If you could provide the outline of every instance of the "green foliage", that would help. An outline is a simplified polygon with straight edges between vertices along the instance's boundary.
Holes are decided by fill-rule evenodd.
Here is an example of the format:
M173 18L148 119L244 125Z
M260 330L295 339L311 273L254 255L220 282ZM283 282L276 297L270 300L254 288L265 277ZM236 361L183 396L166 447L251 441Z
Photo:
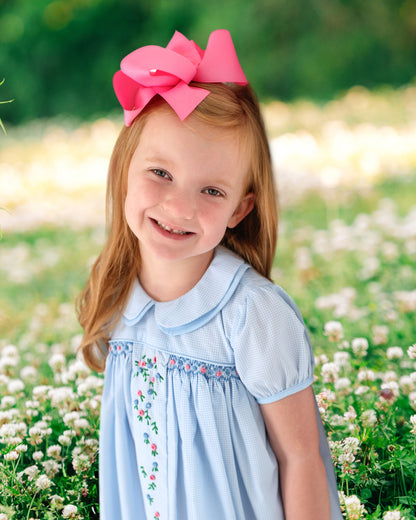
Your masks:
M0 126L5 134L6 134L6 131L3 123L0 117ZM12 102L12 100L9 100L5 101L0 101L0 104L3 104ZM0 82L0 86L2 86L5 80L4 79Z
M205 48L208 33L217 28L226 28L231 31L243 66L249 79L263 99L271 98L292 99L298 97L326 99L356 84L372 87L387 84L398 85L413 81L416 56L416 4L410 0L362 0L311 1L257 0L204 1L198 0L171 2L167 0L141 1L133 0L22 0L18 2L3 2L0 7L0 61L8 78L9 97L16 97L16 103L4 111L5 119L15 123L30 119L66 113L82 117L90 117L117 107L117 102L113 93L111 79L122 57L139 46L149 44L165 45L177 28Z

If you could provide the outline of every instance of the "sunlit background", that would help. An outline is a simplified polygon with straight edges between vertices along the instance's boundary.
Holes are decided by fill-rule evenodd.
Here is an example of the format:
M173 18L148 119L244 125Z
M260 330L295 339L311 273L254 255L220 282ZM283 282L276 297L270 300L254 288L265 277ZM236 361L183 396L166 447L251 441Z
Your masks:
M139 46L149 44L166 45L176 29L205 48L209 33L216 28L229 28L247 77L258 92L269 137L280 207L279 241L272 278L293 296L304 316L316 353L315 390L332 449L344 515L347 520L412 520L416 504L416 230L416 1L412 0L256 0L177 0L24 0L0 2L0 83L0 118L6 131L0 135L0 520L74 518L97 518L97 436L102 379L93 375L75 355L81 332L73 304L104 241L105 185L110 153L124 120L112 89L112 77L122 57Z

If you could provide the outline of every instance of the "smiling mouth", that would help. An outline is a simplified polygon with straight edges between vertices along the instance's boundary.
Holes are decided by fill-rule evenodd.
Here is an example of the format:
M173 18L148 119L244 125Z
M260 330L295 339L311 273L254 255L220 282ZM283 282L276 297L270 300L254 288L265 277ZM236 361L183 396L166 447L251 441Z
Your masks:
M180 235L182 236L194 234L191 232L172 228L154 219L152 219L154 223L158 225L159 227L165 231L166 231L175 235Z

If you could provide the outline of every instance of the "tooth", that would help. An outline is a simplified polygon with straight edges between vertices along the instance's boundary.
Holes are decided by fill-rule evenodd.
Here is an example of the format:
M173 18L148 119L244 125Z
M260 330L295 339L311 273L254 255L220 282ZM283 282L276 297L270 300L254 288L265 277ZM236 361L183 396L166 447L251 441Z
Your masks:
M158 222L158 225L163 229L174 234L184 235L188 233L186 231L176 230L173 229L165 225L160 222Z

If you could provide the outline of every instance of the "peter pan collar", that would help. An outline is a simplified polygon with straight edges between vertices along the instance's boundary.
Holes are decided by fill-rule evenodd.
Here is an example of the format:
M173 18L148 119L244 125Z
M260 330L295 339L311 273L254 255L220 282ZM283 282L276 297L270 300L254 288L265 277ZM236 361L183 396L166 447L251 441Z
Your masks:
M136 325L151 308L155 307L155 319L158 326L163 332L173 335L177 335L197 329L206 323L224 307L236 289L244 273L250 267L241 258L222 246L216 248L212 262L198 283L187 293L175 300L166 302L158 302L152 299L144 290L136 278L131 294L123 315L124 322L130 326Z

